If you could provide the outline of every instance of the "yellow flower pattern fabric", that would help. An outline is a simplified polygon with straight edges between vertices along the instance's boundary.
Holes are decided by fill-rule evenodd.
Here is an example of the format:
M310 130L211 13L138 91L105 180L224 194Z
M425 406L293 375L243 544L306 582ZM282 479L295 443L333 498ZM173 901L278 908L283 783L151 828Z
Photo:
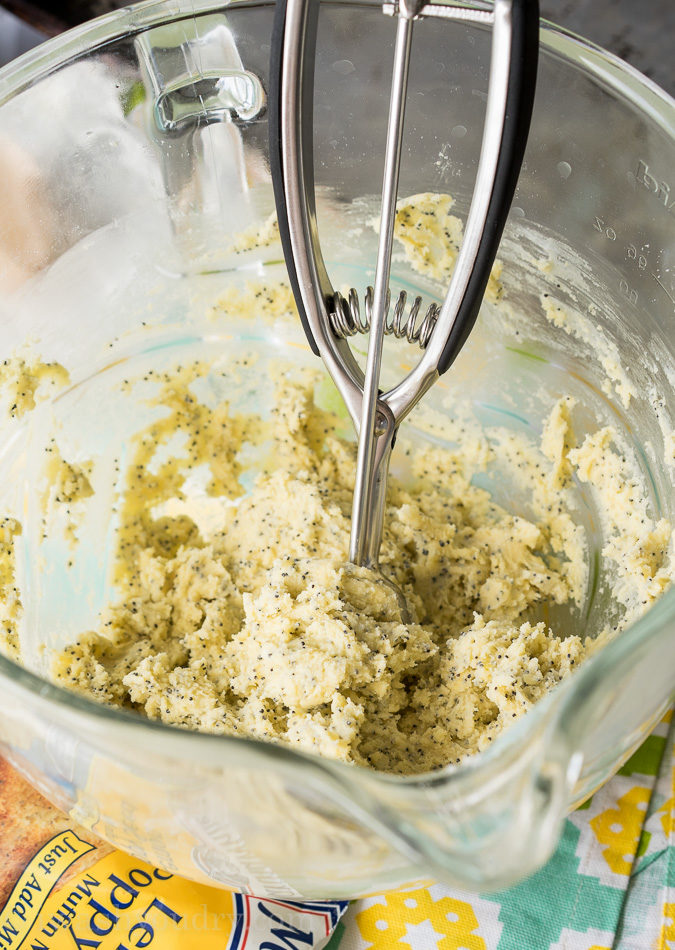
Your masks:
M659 950L670 950L670 948L675 947L675 903L664 903L663 926L659 938Z
M673 796L665 803L659 811L661 815L661 821L665 836L672 835L675 828L675 796ZM673 773L673 784L675 787L675 767Z
M435 937L438 950L456 950L461 946L469 950L487 950L485 941L476 933L479 924L471 903L443 895L435 901L428 887L404 892L393 892L386 895L383 903L377 902L359 912L355 917L361 936L376 950L394 950L397 946L404 950L409 950L411 943L411 935L428 923Z
M619 799L616 808L609 808L591 820L590 825L603 849L603 856L611 870L618 874L630 875L652 790L647 787L636 785Z
M440 883L368 898L352 904L332 938L327 950L675 950L675 721L671 710L641 747L615 777L567 819L559 847L547 865L522 884L489 896L451 890Z

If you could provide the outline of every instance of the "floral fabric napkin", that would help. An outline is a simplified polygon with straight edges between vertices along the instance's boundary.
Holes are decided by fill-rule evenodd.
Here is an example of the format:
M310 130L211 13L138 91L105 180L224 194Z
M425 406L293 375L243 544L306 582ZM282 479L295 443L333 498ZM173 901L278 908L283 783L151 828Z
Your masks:
M672 708L619 773L567 819L558 849L546 866L520 885L491 895L478 895L447 888L440 884L354 901L333 934L328 950L499 950L675 950L675 722Z

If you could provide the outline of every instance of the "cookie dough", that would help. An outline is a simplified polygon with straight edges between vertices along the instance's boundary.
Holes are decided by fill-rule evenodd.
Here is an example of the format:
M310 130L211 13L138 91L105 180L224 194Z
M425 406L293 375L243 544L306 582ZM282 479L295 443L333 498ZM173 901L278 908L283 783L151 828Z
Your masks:
M395 236L407 260L415 271L439 282L443 287L449 283L463 239L463 221L451 212L455 200L449 194L421 193L400 200L397 204L395 223ZM495 259L485 292L485 300L495 304L502 296L503 289L500 280L503 267L501 260ZM373 222L373 226L379 227L379 222Z
M583 532L567 511L566 493L572 474L593 478L593 457L606 434L576 446L571 424L572 401L564 398L552 408L539 449L503 431L491 444L469 435L453 449L432 445L405 448L410 474L407 483L391 478L381 559L382 570L403 589L414 623L403 623L395 596L367 571L346 565L355 459L354 444L338 434L345 422L315 403L320 378L279 370L276 407L267 421L199 404L192 385L206 369L196 364L162 380L157 402L172 412L137 437L122 514L116 579L121 601L108 609L97 630L84 634L54 660L58 681L90 697L186 728L255 737L390 772L417 773L455 763L480 750L578 665L592 646L577 636L559 638L540 617L544 605L582 602L586 581L586 548ZM497 451L530 479L533 520L508 513L471 481ZM656 529L643 561L645 598L655 598L667 581L659 575L668 538ZM245 446L266 445L266 461L251 491L243 490ZM202 498L190 501L184 489L187 472L206 463L211 479ZM184 432L188 449L184 458L154 463L176 430Z

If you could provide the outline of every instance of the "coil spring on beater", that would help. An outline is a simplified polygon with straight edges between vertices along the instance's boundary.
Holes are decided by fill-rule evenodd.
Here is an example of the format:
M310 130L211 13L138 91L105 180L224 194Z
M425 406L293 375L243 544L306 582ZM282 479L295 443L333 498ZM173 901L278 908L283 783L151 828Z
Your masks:
M423 349L427 346L440 312L439 306L434 303L430 304L420 321L422 299L419 295L415 298L406 317L407 292L403 289L399 294L392 312L390 312L391 294L387 291L385 310L385 334L417 344ZM355 289L351 287L347 299L339 292L334 293L333 306L329 315L331 327L336 337L345 338L360 333L366 333L370 330L374 289L369 285L365 295L365 316L361 315L358 295Z

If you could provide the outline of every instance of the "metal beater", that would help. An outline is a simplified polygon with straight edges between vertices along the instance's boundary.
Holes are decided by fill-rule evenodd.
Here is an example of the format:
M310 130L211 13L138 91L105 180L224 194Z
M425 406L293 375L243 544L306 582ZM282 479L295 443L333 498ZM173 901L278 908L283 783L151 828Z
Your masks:
M363 318L355 289L345 298L331 286L320 248L316 220L313 159L313 92L319 0L277 0L271 57L269 106L270 158L281 239L291 284L310 347L322 358L346 404L359 438L349 554L351 562L379 571L378 558L382 535L389 460L399 424L459 353L476 320L514 192L526 144L534 98L538 54L539 0L495 0L491 6L427 3L422 0L396 0L382 4L384 13L397 18L393 69L385 154L379 239L374 288L367 288ZM463 239L445 301L440 308L433 304L421 318L419 297L405 318L406 296L400 294L391 316L389 286L406 95L414 22L425 16L492 24L491 60L485 123L476 181ZM379 388L383 340L385 332L420 344L424 351L417 365L394 388L383 394ZM365 373L359 368L346 338L356 332L370 332Z

